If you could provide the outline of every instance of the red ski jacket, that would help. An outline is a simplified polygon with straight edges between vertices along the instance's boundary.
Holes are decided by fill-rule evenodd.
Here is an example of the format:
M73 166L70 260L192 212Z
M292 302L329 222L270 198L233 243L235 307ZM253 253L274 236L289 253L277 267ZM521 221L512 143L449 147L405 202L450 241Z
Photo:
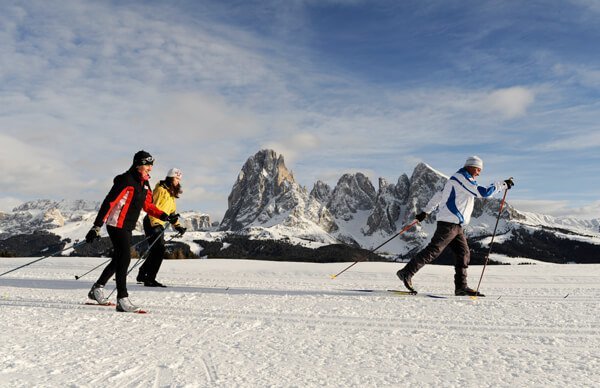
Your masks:
M152 201L152 192L148 180L143 179L135 168L133 167L126 172L115 177L112 187L101 205L97 216L94 222L94 226L100 227L105 223L111 226L131 231L135 229L138 218L142 209L152 216L159 218L165 213L156 207Z

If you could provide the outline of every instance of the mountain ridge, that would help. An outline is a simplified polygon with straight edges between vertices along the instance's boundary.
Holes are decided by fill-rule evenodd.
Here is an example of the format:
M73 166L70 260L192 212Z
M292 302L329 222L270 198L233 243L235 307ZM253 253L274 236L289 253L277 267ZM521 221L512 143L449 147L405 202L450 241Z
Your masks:
M394 184L380 177L376 188L367 176L360 172L342 174L333 188L322 181L315 182L310 192L296 181L294 175L287 167L283 155L279 155L273 150L263 149L247 159L233 184L228 199L228 208L218 227L212 226L208 215L192 211L182 213L184 225L188 228L185 243L192 247L200 241L220 240L228 235L243 236L248 239L267 240L316 247L342 243L368 250L380 244L414 219L414 215L423 208L435 192L442 189L448 177L425 163L418 163L411 174L402 173ZM586 260L600 260L600 239L598 219L582 220L518 211L507 202L500 217L494 251L502 251L514 256L522 253L531 255L532 250L526 244L541 244L547 249L563 251L562 247L575 242L585 245ZM43 231L74 239L82 239L96 215L100 203L80 200L39 200L27 202L17 207L10 213L0 213L0 241L12 236ZM474 251L483 252L487 248L499 207L500 198L476 199L471 224L464 229ZM407 258L426 245L435 229L435 211L428 219L384 246L380 252L390 258ZM142 233L141 214L135 233Z

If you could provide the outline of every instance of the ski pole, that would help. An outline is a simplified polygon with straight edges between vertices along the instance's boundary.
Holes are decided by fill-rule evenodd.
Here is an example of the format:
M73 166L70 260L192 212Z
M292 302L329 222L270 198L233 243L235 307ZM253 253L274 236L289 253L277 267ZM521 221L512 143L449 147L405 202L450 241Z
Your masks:
M150 251L155 242L164 234L165 230L163 230L156 239L152 243L144 253L129 270L128 269L127 275L136 267L148 257L150 253ZM166 243L179 236L179 233L178 233L167 240L164 242Z
M77 242L68 247L61 249L50 254L40 258L33 261L20 266L13 269L0 274L0 277L12 272L40 261L56 255L64 251L81 245L86 243L86 241L80 241L82 242Z
M480 278L478 284L476 291L478 293L487 264L489 260L489 256L491 252L499 221L503 208L508 191L508 189L506 189L503 196L502 200L500 204L500 207L496 221L492 236L491 241L489 245L489 249L486 255L484 264Z
M79 275L76 275L74 276L76 280L78 280L88 274L92 272L98 268L108 263L108 262L113 259L111 257L104 262L96 266L90 270L83 274L78 276Z
M414 220L413 222L407 225L401 230L395 234L390 238L375 248L371 250L365 255L338 273L334 275L330 275L331 279L335 279L336 278L343 273L359 262L364 261L368 256L370 254L374 252L378 249L392 240L396 237L402 234L407 231L418 222L418 220Z
M109 262L113 258L109 258L109 259L93 268L85 273L81 275L76 275L74 276L76 280L78 280L86 275L90 273ZM131 248L135 248L149 239L152 236L149 236L137 243L131 246ZM111 249L108 249L100 254L101 256L105 253L109 251Z
M140 258L128 271L126 275L127 277L139 263L145 260L150 253L152 247L161 237L164 233L165 231L163 228L163 230L150 245L148 248ZM165 242L168 242L175 238L180 236L180 234L178 233L170 238ZM117 288L116 286L106 298L109 299L114 292L115 292Z

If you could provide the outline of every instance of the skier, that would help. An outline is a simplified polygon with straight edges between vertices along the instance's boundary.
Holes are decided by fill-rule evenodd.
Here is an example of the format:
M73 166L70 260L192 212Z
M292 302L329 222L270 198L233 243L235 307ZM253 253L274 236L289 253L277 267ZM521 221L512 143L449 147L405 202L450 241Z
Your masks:
M147 237L150 237L148 243L153 244L148 257L139 270L136 280L143 283L145 287L167 287L155 279L162 263L166 248L165 249L164 231L166 226L164 221L151 215L145 215L143 222L144 230ZM182 171L176 168L172 168L168 172L165 180L159 182L155 187L153 194L153 202L161 210L170 214L176 212L176 205L175 200L183 192L181 188ZM178 221L171 226L182 236L186 230Z
M110 277L116 274L117 292L117 301L116 310L122 312L139 312L140 308L130 302L126 284L126 277L131 258L130 248L132 236L132 231L135 227L141 210L143 209L150 214L163 220L175 223L178 217L175 213L169 214L157 208L152 202L152 194L149 183L150 176L148 174L152 170L154 159L148 152L141 150L134 155L132 166L124 173L114 177L113 185L102 204L92 227L86 236L86 242L91 243L95 240L100 238L100 230L104 222L113 246L114 252L112 259L88 293L89 298L96 301L100 304L109 304L108 300L104 295L104 287Z
M411 292L416 293L412 283L412 277L424 266L437 258L448 245L451 249L455 257L455 295L485 296L467 286L467 270L470 259L470 252L462 226L469 224L475 197L483 198L489 197L499 191L510 189L514 184L512 177L502 182L496 182L487 187L479 186L475 180L483 170L483 160L477 156L471 156L466 161L463 168L459 169L446 183L442 191L437 192L430 200L423 210L415 218L421 223L435 208L439 207L436 230L429 244L406 264L402 269L397 272L397 276Z

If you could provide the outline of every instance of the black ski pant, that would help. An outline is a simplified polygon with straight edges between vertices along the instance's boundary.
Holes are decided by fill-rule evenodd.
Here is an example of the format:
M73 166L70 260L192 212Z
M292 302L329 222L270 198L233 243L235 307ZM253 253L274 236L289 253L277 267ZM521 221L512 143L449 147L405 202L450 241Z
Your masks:
M132 237L132 231L126 230L110 226L107 225L107 230L113 246L113 250L114 250L112 259L102 272L96 283L100 285L104 286L114 274L116 278L117 290L117 299L128 297L128 293L126 283L127 272L131 259L131 253L130 249Z
M164 256L166 250L164 236L164 227L159 225L153 227L148 216L146 216L143 221L144 231L146 236L149 237L148 244L153 244L147 258L141 266L139 271L143 278L148 281L156 280L157 273L159 272Z
M440 221L438 221L436 230L429 244L406 264L402 271L406 273L411 277L424 266L432 262L442 253L445 248L449 246L455 257L455 277L454 281L456 290L467 286L467 270L470 260L470 252L468 244L461 225Z

